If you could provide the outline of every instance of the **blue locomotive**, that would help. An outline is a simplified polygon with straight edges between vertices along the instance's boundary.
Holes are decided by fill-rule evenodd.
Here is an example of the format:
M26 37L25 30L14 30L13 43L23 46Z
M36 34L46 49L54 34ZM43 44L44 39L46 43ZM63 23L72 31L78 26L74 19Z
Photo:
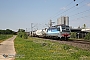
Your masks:
M69 37L70 39L70 34L71 30L70 32L70 27L66 25L62 24L63 25L59 25L53 26L48 28L46 33L46 37L53 38L65 38L63 39L68 40Z

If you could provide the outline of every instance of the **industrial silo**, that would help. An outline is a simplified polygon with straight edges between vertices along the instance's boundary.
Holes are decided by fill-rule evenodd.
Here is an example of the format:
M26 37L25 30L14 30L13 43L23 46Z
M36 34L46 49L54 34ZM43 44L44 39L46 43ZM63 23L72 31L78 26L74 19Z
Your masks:
M60 25L62 21L61 22L61 17L57 19L57 25Z
M61 16L61 17L57 19L57 25L63 24L68 25L69 25L69 17L67 16Z
M58 18L57 21L57 25L64 24L64 19L65 19L63 15L62 17Z
M65 24L65 17L63 15L61 18L61 24Z
M69 17L67 15L65 18L65 25L69 25Z

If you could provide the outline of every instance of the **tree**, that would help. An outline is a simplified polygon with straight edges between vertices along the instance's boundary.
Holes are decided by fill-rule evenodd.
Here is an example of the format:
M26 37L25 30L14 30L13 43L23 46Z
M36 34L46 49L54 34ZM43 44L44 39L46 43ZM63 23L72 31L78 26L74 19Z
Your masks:
M80 26L78 26L78 29L80 29Z
M83 24L83 27L81 28L85 29L86 28L86 24Z
M86 24L83 24L82 29L86 29Z
M9 29L5 29L7 30L0 30L0 34L15 34L15 32Z
M18 32L25 32L25 30L23 29L19 29Z

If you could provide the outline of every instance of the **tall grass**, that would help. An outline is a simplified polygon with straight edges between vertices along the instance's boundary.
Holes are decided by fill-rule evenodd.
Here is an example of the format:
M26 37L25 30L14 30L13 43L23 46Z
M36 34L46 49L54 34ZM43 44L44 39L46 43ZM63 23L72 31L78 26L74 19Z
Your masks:
M4 40L9 38L13 36L14 35L7 35L1 34L0 37L0 42L4 41Z
M24 39L17 37L15 40L15 45L16 53L20 56L15 58L17 59L14 60L90 60L90 51L83 50L78 48L63 44L61 44L57 42L53 42L51 41L38 38L34 38Z

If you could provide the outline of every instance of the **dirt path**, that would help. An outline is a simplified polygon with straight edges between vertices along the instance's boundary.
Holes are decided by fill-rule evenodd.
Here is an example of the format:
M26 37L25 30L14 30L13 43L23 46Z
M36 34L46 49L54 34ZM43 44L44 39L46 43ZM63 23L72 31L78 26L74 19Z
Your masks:
M13 60L15 55L14 42L14 38L15 40L16 36L13 36L13 37L6 40L1 43L0 44L0 60Z

